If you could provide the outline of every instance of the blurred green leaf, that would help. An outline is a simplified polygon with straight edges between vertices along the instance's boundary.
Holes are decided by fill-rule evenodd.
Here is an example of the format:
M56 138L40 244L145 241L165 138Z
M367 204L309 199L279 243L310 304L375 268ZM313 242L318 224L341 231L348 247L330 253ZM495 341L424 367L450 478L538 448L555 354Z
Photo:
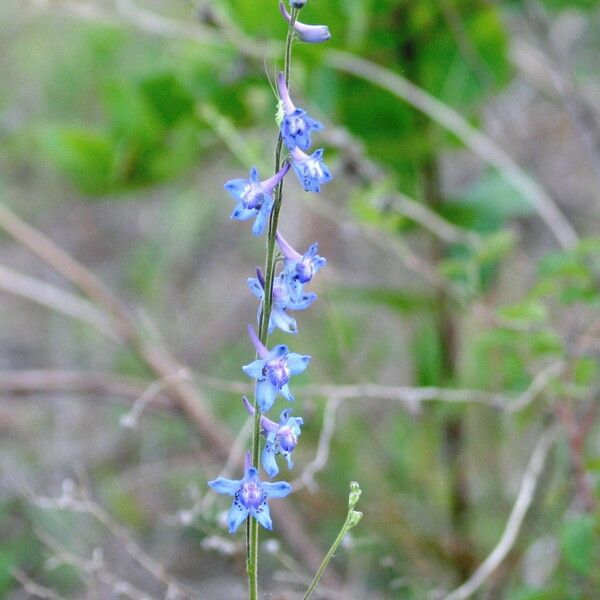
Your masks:
M522 322L523 323L540 323L545 321L548 316L548 312L545 306L540 302L527 300L522 302L501 308L498 311L499 316L505 319Z
M49 127L42 134L42 144L50 158L85 194L95 195L108 192L114 183L116 175L116 158L115 147L107 134L103 132L86 128L66 127Z
M193 116L195 103L193 97L189 92L175 76L173 73L164 73L148 78L140 83L140 87L144 97L165 126L169 127L173 126L182 119Z
M431 386L441 385L443 381L444 370L443 365L443 350L438 329L433 320L428 320L418 328L412 345L413 357L415 362L416 378L418 385L427 386Z
M562 526L560 536L561 549L564 557L568 565L580 573L586 575L590 573L595 562L594 557L596 553L595 548L596 540L594 530L595 526L593 517L589 515L585 515L566 521Z
M509 184L501 174L493 170L488 170L484 174L464 188L457 196L459 204L469 206L475 210L478 216L473 228L479 231L488 231L496 229L508 219L520 216L528 216L534 214L534 210L529 201L525 198Z
M327 295L331 300L339 302L350 302L363 305L368 304L375 304L387 307L391 310L400 314L404 314L419 311L430 310L435 303L435 299L426 297L421 293L412 295L403 291L387 288L350 286L338 286L328 288Z

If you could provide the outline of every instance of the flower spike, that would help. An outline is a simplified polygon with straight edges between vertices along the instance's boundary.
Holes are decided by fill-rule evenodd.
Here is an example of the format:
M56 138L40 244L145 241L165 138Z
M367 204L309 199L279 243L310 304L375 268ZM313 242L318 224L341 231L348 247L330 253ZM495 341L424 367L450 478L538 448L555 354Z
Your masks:
M288 482L277 482L273 483L261 482L259 476L257 468L252 466L251 454L247 451L245 458L244 477L240 480L232 480L220 477L207 484L219 493L229 495L234 497L228 518L229 533L235 533L239 526L249 515L255 518L265 529L272 530L272 523L269 512L268 499L273 498L283 498L293 490Z
M324 25L308 25L295 20L294 29L302 41L309 43L321 43L329 40L331 37L328 27ZM284 19L289 23L291 22L291 16L287 11L283 2L280 0L279 7L280 11Z

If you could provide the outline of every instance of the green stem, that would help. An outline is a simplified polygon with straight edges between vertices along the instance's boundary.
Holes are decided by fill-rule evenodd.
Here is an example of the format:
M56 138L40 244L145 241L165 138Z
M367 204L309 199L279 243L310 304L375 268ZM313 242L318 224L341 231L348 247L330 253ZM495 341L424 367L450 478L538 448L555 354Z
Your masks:
M350 510L338 535L329 549L302 600L307 600L316 588L330 561L333 557L338 547L346 534L351 527L350 523L351 517L351 512Z
M265 267L265 285L262 310L259 325L259 339L266 347L268 339L268 328L272 307L272 294L276 261L274 261L276 236L282 199L283 185L282 179L274 190L274 204L270 218L267 239L267 247ZM249 586L249 600L258 600L258 523L255 518L250 517L247 522L247 570ZM284 63L284 70L286 85L289 85L292 43L294 32L294 26L297 16L298 9L292 8L286 41ZM254 466L258 467L260 450L260 425L261 413L255 393L254 402L255 416L252 443L252 461ZM281 134L279 134L275 151L275 174L281 170L283 142Z

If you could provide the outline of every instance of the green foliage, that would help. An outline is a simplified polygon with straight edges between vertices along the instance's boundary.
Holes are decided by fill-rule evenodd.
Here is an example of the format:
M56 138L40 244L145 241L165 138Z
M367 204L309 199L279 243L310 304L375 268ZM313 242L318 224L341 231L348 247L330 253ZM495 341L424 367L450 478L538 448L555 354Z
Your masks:
M337 286L327 290L327 295L329 299L338 303L353 303L362 306L374 305L384 307L395 313L402 314L425 311L430 310L434 302L434 299L425 297L421 294L412 294L398 290L389 288L371 287L347 286Z
M600 557L596 532L596 524L594 518L588 514L565 522L562 527L560 535L561 549L565 560L568 566L584 576L590 574L593 567L598 564Z
M443 357L444 353L442 342L440 338L441 334L436 324L433 320L426 320L421 326L417 332L413 344L413 356L415 363L417 385L430 386L440 385L443 383L444 373Z
M584 240L573 249L550 253L541 261L539 269L539 281L532 293L540 297L556 297L563 303L567 305L580 302L597 306L600 301L600 289L598 285L598 278L600 274L600 246L598 238L590 238Z
M105 132L84 128L66 127L51 127L41 134L41 140L43 148L59 168L63 170L80 189L85 194L106 193L111 190L117 175L117 158L113 142Z

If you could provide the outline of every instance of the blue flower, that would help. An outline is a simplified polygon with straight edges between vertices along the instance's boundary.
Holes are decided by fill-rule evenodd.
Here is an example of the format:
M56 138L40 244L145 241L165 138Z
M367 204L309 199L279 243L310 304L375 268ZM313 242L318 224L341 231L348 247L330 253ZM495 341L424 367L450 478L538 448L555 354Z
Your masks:
M285 80L284 74L280 73L278 77L278 87L283 109L283 117L280 129L283 138L289 150L293 150L296 146L303 150L307 150L311 145L310 131L319 131L323 129L322 123L310 117L304 109L296 108L291 100Z
M306 369L310 361L311 357L307 355L302 355L295 353L290 353L287 346L282 344L276 346L270 351L260 342L251 324L248 328L250 338L254 345L259 358L241 368L250 377L256 379L256 397L261 411L268 411L273 404L278 393L289 401L295 400L289 389L288 383L291 375L298 375Z
M312 304L317 297L315 293L309 293L303 294L301 289L299 294L294 291L286 274L283 272L276 277L273 284L271 313L269 321L268 330L269 334L272 332L275 326L287 333L297 333L297 327L296 320L288 314L287 310L301 310L305 309ZM261 270L257 267L257 278L247 278L247 283L250 290L261 302L264 298L264 288L265 284L264 277ZM257 319L260 323L261 312L263 304L259 306Z
M208 482L209 486L219 493L233 496L234 498L228 517L229 533L235 533L239 526L249 515L255 518L265 529L272 530L272 525L268 503L268 498L284 498L293 490L288 482L279 482L269 483L260 481L258 471L252 464L250 452L247 452L245 458L244 477L240 480L233 480L220 477L215 480Z
M323 25L308 25L295 20L294 28L300 39L305 42L310 43L321 43L330 39L331 35L327 26ZM279 4L280 11L284 19L289 23L291 22L291 17L281 0Z
M326 263L326 259L317 255L318 247L318 242L311 245L307 252L302 255L295 250L283 237L278 230L276 236L279 247L285 258L284 272L289 282L292 292L291 296L293 300L303 294L303 286L311 281L314 276Z
M279 423L276 423L265 417L261 416L260 422L263 434L266 438L266 443L261 456L261 465L270 477L276 476L279 471L275 458L277 454L283 455L287 462L289 470L293 468L293 463L291 458L291 454L297 445L303 423L303 419L299 417L291 417L291 409L284 409L281 414ZM250 415L254 416L255 412L254 408L247 399L243 396L243 402Z
M326 183L332 180L332 176L329 170L322 160L323 154L323 149L318 149L310 156L306 154L296 146L291 152L293 160L293 166L300 182L306 191L315 192L319 192L321 183Z
M249 179L236 179L228 181L224 187L237 202L231 215L232 219L243 221L257 216L251 232L255 235L261 235L267 223L273 204L272 191L283 178L289 169L290 164L286 163L279 172L272 177L261 182L257 168L253 166L250 170Z

